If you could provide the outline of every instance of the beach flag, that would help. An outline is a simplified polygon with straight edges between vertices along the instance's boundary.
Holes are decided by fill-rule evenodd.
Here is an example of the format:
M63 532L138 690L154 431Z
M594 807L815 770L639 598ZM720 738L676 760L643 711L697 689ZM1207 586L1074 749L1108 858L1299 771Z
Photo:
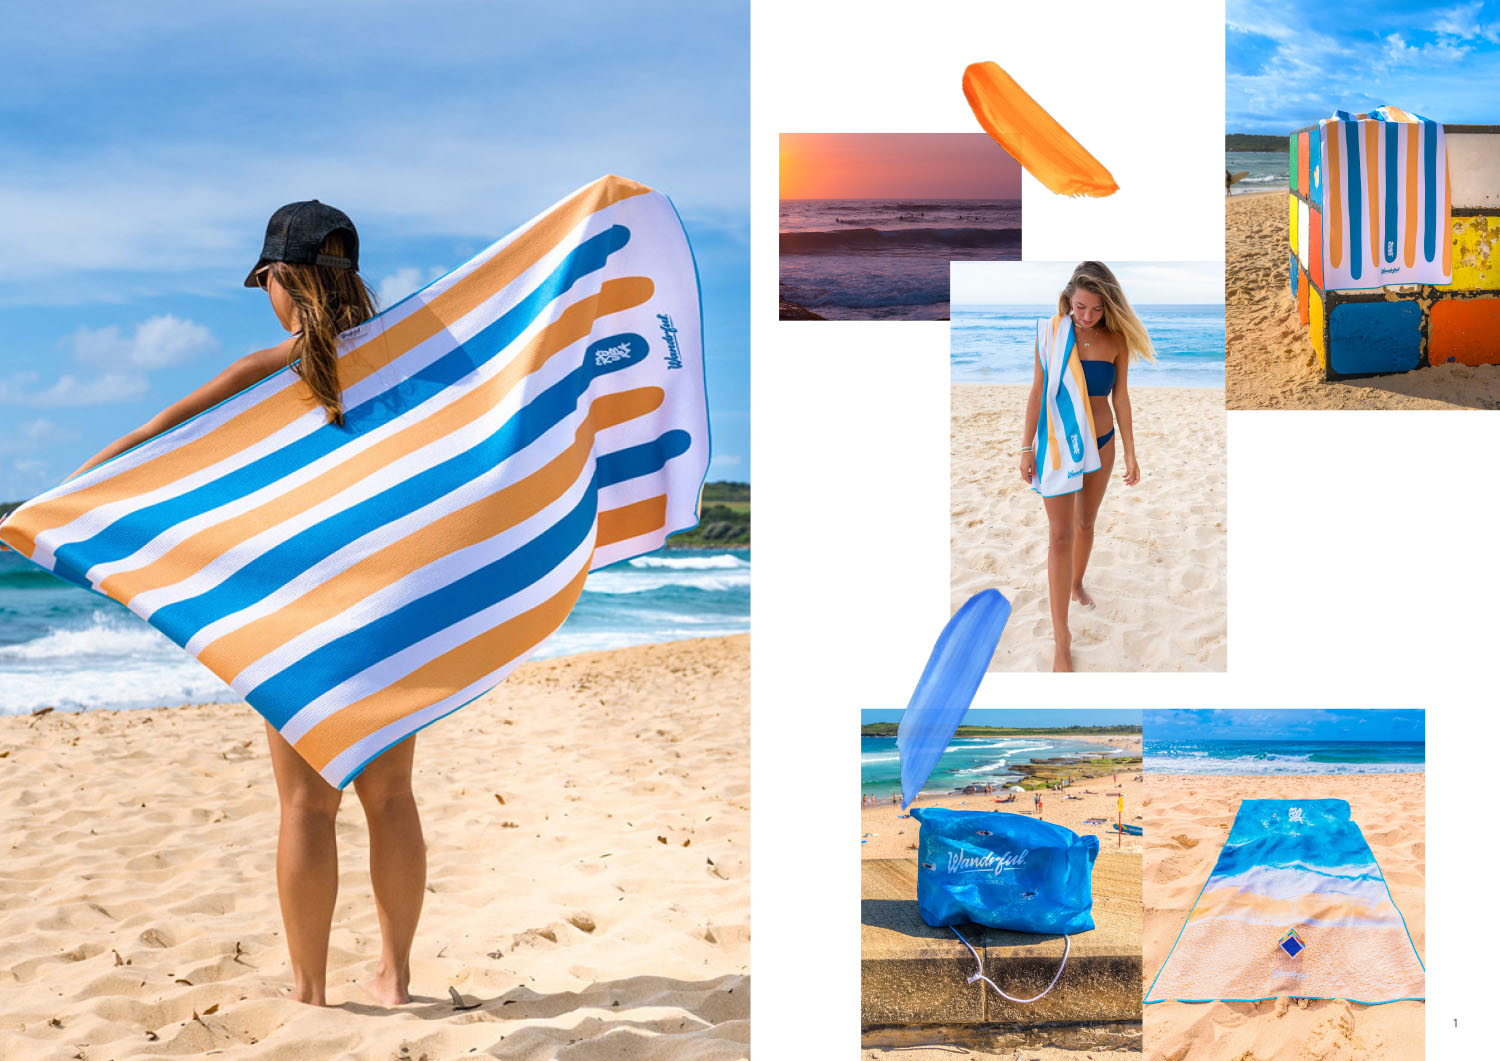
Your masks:
M709 455L697 274L683 228L668 198L628 179L605 177L572 194L448 274L340 337L338 366L346 423L334 426L292 370L281 370L205 412L27 502L0 525L0 538L46 570L125 605L230 683L331 784L342 788L382 751L491 689L564 622L593 570L654 550L673 532L694 526Z
M1346 801L1337 799L1289 800L1242 800L1223 848L1172 948L1146 994L1144 1002L1256 1001L1277 998L1333 998L1368 1004L1425 999L1425 970L1379 867Z
M1451 282L1450 205L1444 126L1396 107L1383 107L1364 115L1341 111L1319 123L1319 179L1298 185L1308 191L1314 186L1322 196L1321 247L1305 249L1299 256L1306 263L1312 254L1320 256L1321 286L1325 291L1378 287L1399 284L1445 284Z

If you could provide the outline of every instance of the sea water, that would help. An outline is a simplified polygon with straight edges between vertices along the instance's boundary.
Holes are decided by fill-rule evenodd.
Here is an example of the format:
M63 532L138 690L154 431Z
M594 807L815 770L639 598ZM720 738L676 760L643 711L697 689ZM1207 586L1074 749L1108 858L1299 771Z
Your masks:
M1012 384L1033 382L1037 320L1048 319L1058 311L1055 303L1044 306L955 306L950 330L951 378L954 383ZM1225 325L1223 307L1207 305L1161 306L1142 305L1134 307L1151 337L1157 359L1153 364L1134 359L1129 366L1129 385L1222 388L1224 384Z
M1014 764L1056 757L1099 757L1128 754L1118 747L1053 737L978 737L953 739L922 790L929 793L945 793L973 784L993 784L998 787L1016 783L1022 775L1012 769ZM861 792L885 799L901 789L899 756L895 737L861 736Z
M1144 770L1155 773L1236 776L1289 775L1329 775L1425 772L1425 744L1420 742L1391 742L1332 740L1168 740L1153 740L1148 737L1144 743Z
M1230 174L1247 170L1249 175L1231 187L1232 194L1245 194L1257 192L1289 190L1289 176L1290 154L1288 149L1276 152L1226 152L1226 169Z
M147 707L242 700L223 681L148 624L112 600L65 583L9 550L0 552L0 714L24 714L45 706L64 710ZM544 642L534 659L642 644L746 632L749 628L750 549L689 550L668 548L590 574L576 608L561 629Z
M831 319L946 319L949 314L949 262L956 260L1021 260L1021 200L810 199L782 201L780 216L781 297Z

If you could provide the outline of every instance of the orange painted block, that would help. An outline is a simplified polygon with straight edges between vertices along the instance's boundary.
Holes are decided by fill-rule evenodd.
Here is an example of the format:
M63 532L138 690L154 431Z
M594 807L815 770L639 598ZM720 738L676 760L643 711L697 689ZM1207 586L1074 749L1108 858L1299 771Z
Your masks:
M1309 131L1305 130L1298 133L1298 149L1297 153L1298 177L1298 188L1302 190L1304 194L1308 194L1311 187L1310 179L1309 152Z
M1478 298L1473 300L1441 299L1434 301L1430 312L1428 350L1429 364L1436 365L1455 362L1467 365L1500 364L1500 298Z
M1305 325L1309 324L1309 298L1310 286L1306 272L1298 265L1298 278L1297 295L1299 319L1301 324Z

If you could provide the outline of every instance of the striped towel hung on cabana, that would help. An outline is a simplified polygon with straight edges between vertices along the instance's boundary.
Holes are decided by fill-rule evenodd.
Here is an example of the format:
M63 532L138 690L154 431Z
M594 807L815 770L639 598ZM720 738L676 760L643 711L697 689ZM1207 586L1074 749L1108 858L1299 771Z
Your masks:
M0 525L0 537L48 571L119 601L182 646L249 701L329 783L342 788L378 753L490 689L564 622L590 571L658 548L670 532L693 526L709 453L697 277L682 225L666 197L629 180L609 176L581 189L455 270L341 337L338 367L347 423L333 426L291 369L282 370L203 413L26 503Z
M1440 124L1395 107L1382 107L1367 115L1341 111L1320 122L1321 184L1324 200L1322 289L1337 290L1400 284L1442 284L1451 282L1450 196L1444 130Z

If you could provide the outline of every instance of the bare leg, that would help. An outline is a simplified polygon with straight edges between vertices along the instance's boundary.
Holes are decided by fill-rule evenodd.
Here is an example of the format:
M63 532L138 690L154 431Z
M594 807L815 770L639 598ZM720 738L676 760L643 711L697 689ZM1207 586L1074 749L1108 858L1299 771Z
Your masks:
M1111 439L1100 451L1101 469L1084 476L1082 489L1074 495L1077 530L1073 555L1073 572L1072 599L1087 607L1094 608L1094 602L1082 585L1094 542L1094 530L1097 514L1108 486L1116 449L1115 440Z
M1049 595L1055 647L1054 671L1072 671L1071 636L1068 624L1068 613L1072 581L1072 562L1076 531L1073 495L1043 499L1049 523L1048 573Z
M367 766L353 784L367 816L370 839L370 871L382 936L382 952L375 976L361 984L370 994L390 1006L409 1003L410 953L422 906L426 881L426 851L418 812L411 789L414 735L389 749Z
M289 997L314 1005L325 1005L326 969L330 927L338 886L335 821L342 793L327 783L268 722L267 732L281 809L277 856L278 893L295 982Z

